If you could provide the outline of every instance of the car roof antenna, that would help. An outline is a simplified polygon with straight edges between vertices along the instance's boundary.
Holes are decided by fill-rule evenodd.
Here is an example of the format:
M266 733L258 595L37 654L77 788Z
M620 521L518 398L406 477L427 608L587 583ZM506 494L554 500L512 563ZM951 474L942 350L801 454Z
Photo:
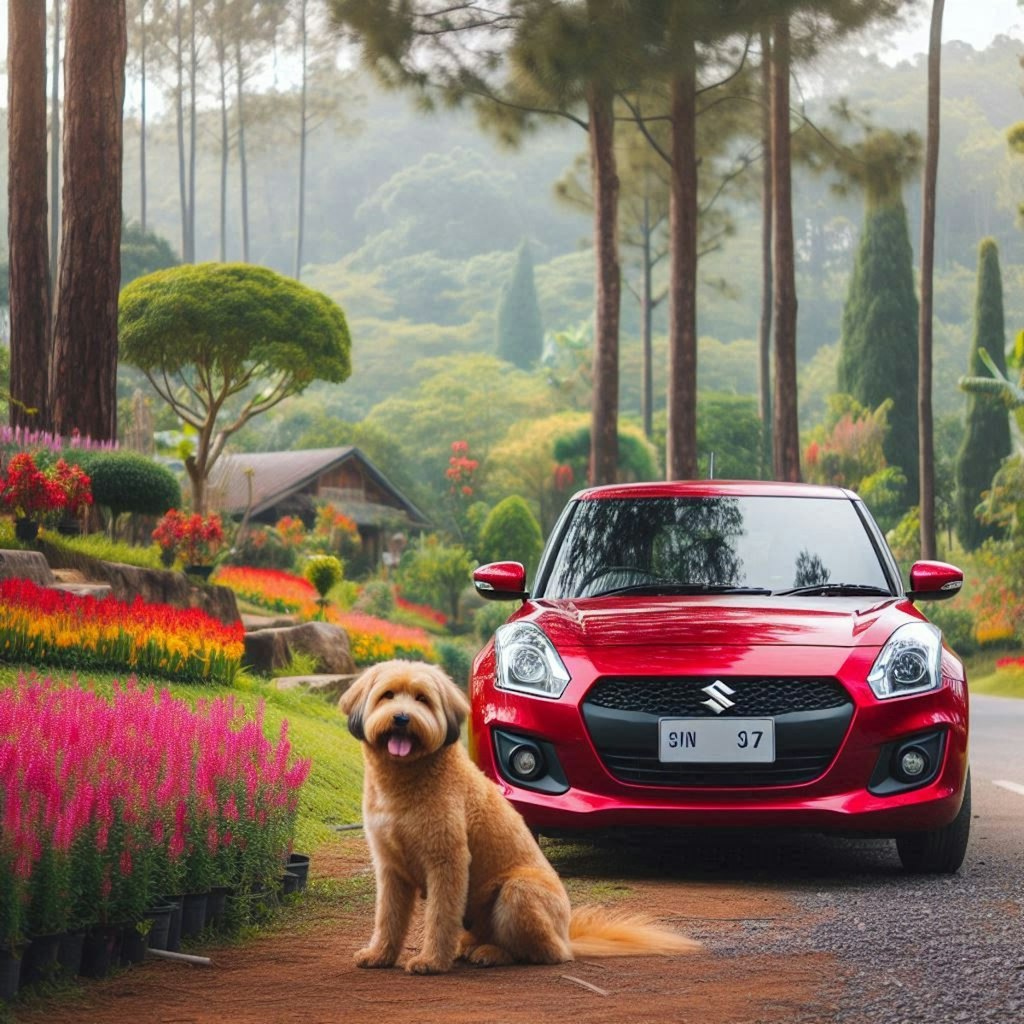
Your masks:
M715 455L713 451L709 453L709 457L708 480L714 480L714 461Z

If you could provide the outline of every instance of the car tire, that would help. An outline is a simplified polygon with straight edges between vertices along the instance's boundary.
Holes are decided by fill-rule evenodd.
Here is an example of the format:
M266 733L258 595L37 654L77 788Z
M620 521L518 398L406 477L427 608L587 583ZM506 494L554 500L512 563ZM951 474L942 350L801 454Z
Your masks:
M907 871L918 873L953 874L959 869L964 859L968 845L971 820L971 786L970 773L968 769L962 805L955 819L944 827L931 831L903 835L896 838L897 851L903 866Z

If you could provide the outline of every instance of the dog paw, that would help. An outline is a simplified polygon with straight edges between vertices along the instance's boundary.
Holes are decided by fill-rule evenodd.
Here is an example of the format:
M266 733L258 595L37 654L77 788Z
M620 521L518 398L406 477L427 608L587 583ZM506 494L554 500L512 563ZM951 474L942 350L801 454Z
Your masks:
M408 973L415 974L436 974L448 972L451 968L453 962L436 959L425 956L418 956L411 959L406 963L405 968Z
M475 947L465 958L474 966L483 967L503 966L513 963L513 958L507 951L493 944L486 944Z
M395 963L397 958L394 954L371 947L366 947L355 954L354 959L357 966L361 968L385 968L392 967Z

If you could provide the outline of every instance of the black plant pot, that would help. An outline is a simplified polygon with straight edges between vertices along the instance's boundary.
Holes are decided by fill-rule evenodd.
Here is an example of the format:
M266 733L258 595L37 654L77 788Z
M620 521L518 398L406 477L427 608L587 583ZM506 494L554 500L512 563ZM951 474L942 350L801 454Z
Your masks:
M0 948L0 1003L13 1000L17 994L19 989L21 968L22 966L21 949Z
M59 968L64 976L73 977L79 973L81 962L84 942L86 933L84 928L61 934L58 950L57 960Z
M290 870L286 870L279 880L281 888L282 896L288 896L297 892L299 887L299 877Z
M51 934L43 936L36 936L31 939L23 954L20 981L20 985L24 986L41 981L52 980L58 972L58 956L62 934Z
M76 518L64 518L59 521L57 525L57 530L59 534L66 536L76 536L82 534L82 524L80 520Z
M15 536L19 541L28 542L35 540L38 534L39 528L39 523L35 520L24 517L19 517L15 519Z
M173 952L179 951L181 938L183 903L183 897L165 897L166 903L172 907L168 930L166 950ZM155 946L152 948L160 948Z
M151 922L148 937L148 949L166 950L170 948L168 944L172 920L172 916L177 912L178 918L178 935L180 940L180 906L169 902L149 908L144 915Z
M182 907L181 938L188 938L200 935L205 925L207 897L207 893L190 893L184 895Z
M295 874L298 878L297 890L301 891L305 889L308 881L308 877L310 862L310 856L305 854L292 853L285 865L287 871Z
M185 566L185 570L186 575L196 577L204 580L208 580L214 570L214 566L208 565L189 564Z
M205 918L205 926L220 929L224 925L227 895L232 891L229 887L215 885L207 895Z
M85 977L94 978L106 977L119 960L122 930L119 926L106 925L94 927L87 932L84 940L79 974Z
M120 965L125 966L140 964L144 959L149 945L150 933L148 921L143 924L141 931L138 924L125 925L122 931L120 954Z

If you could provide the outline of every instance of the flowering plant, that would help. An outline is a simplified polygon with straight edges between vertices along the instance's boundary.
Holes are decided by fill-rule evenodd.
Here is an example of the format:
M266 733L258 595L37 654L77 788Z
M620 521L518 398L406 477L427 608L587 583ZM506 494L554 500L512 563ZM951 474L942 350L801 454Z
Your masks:
M187 516L176 509L170 509L158 522L151 536L165 552L180 552L186 565L199 565L210 564L223 543L224 535L221 519L216 513L205 518L197 513Z
M67 503L65 493L58 482L37 467L31 453L20 453L13 456L8 464L6 475L0 477L0 500L5 508L19 518L31 518L40 514L63 509Z
M64 495L64 511L68 516L77 517L84 508L93 504L93 497L91 487L91 479L79 465L69 464L63 459L59 459L53 471L53 479Z

